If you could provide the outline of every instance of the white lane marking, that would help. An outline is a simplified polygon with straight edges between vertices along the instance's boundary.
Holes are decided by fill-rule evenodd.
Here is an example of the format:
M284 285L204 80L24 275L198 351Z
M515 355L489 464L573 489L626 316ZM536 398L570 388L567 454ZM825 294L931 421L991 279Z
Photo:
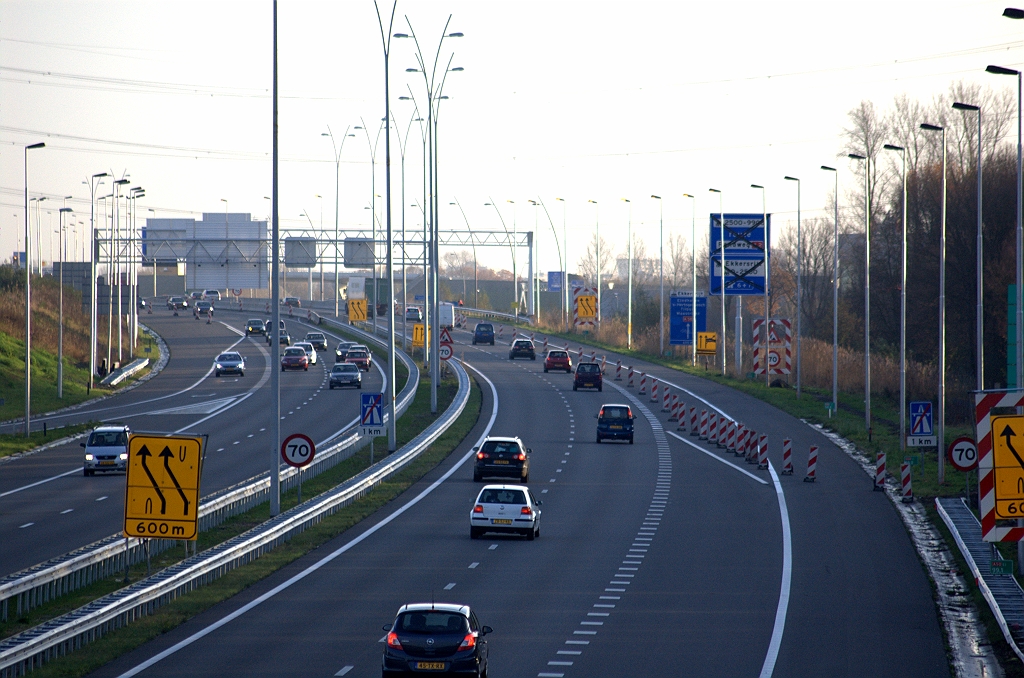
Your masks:
M604 588L605 592L625 592L626 590L627 589L621 588Z
M540 492L543 493L548 493L548 489L544 489Z
M120 678L126 678L136 675L250 611L339 557L389 524L421 501L461 468L466 461L475 455L471 448L467 453L439 478L413 498L394 512L366 531L246 605L203 628L167 649L121 674ZM490 387L492 394L492 413L484 431L473 447L481 445L492 429L498 413L499 399L493 382L484 374L472 366L463 362L464 366L476 372Z
M767 481L755 475L733 463L695 444L689 440L671 431L665 431L670 435L697 450L705 454L711 458L720 462L738 471L751 478L760 484L767 485Z
M234 445L238 445L240 441L237 441L237 440L232 443Z
M106 500L109 497L105 495L105 496L98 497L95 501L98 502Z
M498 544L494 543L496 544L492 544L489 546L489 550L495 550L498 548Z
M610 613L604 612L589 612L587 617L606 617L610 616ZM580 622L583 623L594 623L592 622Z
M576 630L572 633L575 635L597 635L597 631L581 630Z
M260 344L254 341L253 343L265 358L265 370L259 381L245 393L226 406L191 424L176 430L174 433L178 434L189 430L244 402L269 381L272 368L269 352Z
M479 562L472 562L468 567L468 569L474 569L478 567L479 566Z
M555 653L561 655L568 655L577 656L582 654L582 651L574 650L560 650Z
M4 497L51 481L73 474L81 472L80 467L72 470L23 486L0 493L0 497Z
M19 526L19 529L23 529L31 526L35 524L34 522L30 522Z
M259 432L263 432L267 430L265 428L261 428L260 427Z
M215 450L218 452L224 451L226 449L222 447Z
M352 665L347 665L340 670L335 674L333 675L338 676L343 676L345 675L354 668Z
M601 595L603 596L599 596L599 599L604 600L620 600L622 596L605 596Z
M565 644L574 645L589 645L591 641L577 640L567 640L566 639Z
M759 678L771 678L777 659L783 636L791 589L792 569L792 537L787 505L782 486L773 465L769 461L769 470L775 489L779 505L783 536L783 562L780 595L771 639L767 654Z
M616 605L614 604L594 604L593 607L597 608L608 609L612 609L616 607Z
M563 678L565 673L559 673L541 672L537 674L539 678Z
M63 515L74 511L73 507L72 509L67 509L63 511L60 512L62 516Z
M254 436L254 434L249 434L248 433L247 438L253 438Z
M556 482L556 479L553 478L548 481L552 483Z

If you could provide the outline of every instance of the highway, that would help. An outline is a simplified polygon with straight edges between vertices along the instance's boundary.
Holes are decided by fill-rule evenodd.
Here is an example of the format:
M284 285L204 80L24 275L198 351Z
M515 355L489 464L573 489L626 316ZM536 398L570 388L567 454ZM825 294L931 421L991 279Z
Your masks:
M266 472L271 452L271 412L269 351L264 336L244 337L244 322L255 314L220 311L211 325L183 313L177 317L160 307L142 320L164 339L170 350L169 362L160 374L137 388L63 415L47 417L50 426L95 420L126 423L133 431L198 433L209 435L202 480L203 496ZM124 498L124 473L83 477L80 441L76 441L6 462L0 468L0 530L4 543L0 576L13 573L120 531L123 526ZM328 349L308 371L291 371L281 375L282 433L304 432L318 443L327 440L359 415L359 394L355 389L328 389L327 375L334 362L334 346L330 341ZM246 375L216 377L211 370L215 356L230 347L246 358ZM364 390L378 390L382 384L381 373L375 368L364 375ZM297 320L285 319L295 342L312 328Z
M445 462L374 516L262 582L103 668L95 675L175 675L379 676L383 631L401 604L434 600L469 604L489 627L490 676L841 676L949 676L944 642L929 582L896 511L884 495L871 492L870 481L856 463L805 424L759 401L700 379L657 367L649 369L770 436L772 471L761 471L682 432L679 439L658 407L608 378L604 392L572 391L571 375L543 373L541 360L510 362L501 344L495 347L456 346L477 375L484 395L481 417L472 433ZM469 538L468 515L480 486L472 481L471 447L485 434L520 436L531 449L531 488L544 503L540 539L530 542L517 537ZM638 414L635 445L594 442L594 413L606 402L629 402ZM802 482L803 473L779 477L781 438L792 437L798 469L811 443L820 446L817 482ZM457 332L457 343L468 343L468 333Z

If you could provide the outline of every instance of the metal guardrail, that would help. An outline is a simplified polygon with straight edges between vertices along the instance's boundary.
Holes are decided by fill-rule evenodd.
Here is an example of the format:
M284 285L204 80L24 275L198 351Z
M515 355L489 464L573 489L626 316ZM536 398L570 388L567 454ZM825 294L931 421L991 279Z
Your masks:
M462 306L464 307L456 307L456 312L466 316L485 319L500 319L511 323L522 322L531 325L535 324L533 319L526 316L517 316L513 314L481 309L476 309Z
M180 545L177 540L150 540L148 554L145 540L130 538L115 534L27 569L0 578L0 620L7 621L13 613L17 618L29 610L145 561L147 557ZM264 473L203 498L199 508L199 530L205 531L238 514L243 513L267 500L270 486L269 476ZM349 457L368 442L352 429L348 429L317 454L313 463L302 471L302 478L311 478L335 466ZM404 353L395 351L409 371L409 379L397 397L396 412L400 417L413 402L419 382L419 371L415 362ZM298 471L287 466L281 473L281 490L288 491L298 483ZM379 344L385 343L358 329L344 328Z
M347 505L398 472L422 453L455 421L465 408L470 392L470 380L464 368L456 363L459 386L455 399L443 415L402 448L334 489L291 509L243 534L182 561L146 579L95 601L75 611L0 642L0 678L22 675L51 659L71 652L115 629L128 624L182 595L252 561Z
M968 565L983 596L987 602L1006 641L1020 659L1024 662L1024 652L1019 645L1024 639L1024 592L1013 575L992 574L991 562L997 553L994 544L982 540L981 526L974 514L960 498L936 498L935 503L938 513L950 531Z
M99 382L104 386L115 386L126 379L145 368L150 362L148 358L140 358L133 361L127 365L116 369L112 371Z

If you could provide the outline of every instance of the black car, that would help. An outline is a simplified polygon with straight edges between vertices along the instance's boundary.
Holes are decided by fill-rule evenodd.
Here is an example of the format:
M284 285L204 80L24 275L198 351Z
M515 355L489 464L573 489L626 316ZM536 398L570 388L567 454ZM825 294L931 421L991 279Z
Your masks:
M254 334L261 335L265 334L265 325L263 321L257 318L258 319L249 319L246 324L245 330L246 336Z
M476 455L476 464L474 470L474 481L479 482L486 477L512 477L524 483L529 482L529 455L533 450L524 447L521 440L517 437L489 437L478 447L474 448Z
M356 342L345 341L341 341L335 351L335 363L345 362L348 352L352 347L356 346Z
M168 298L167 302L167 306L169 310L175 310L183 309L188 307L188 301L184 297L178 296L173 296Z
M316 351L327 351L327 341L325 335L320 332L310 332L306 334L304 341L311 343Z
M421 603L401 606L394 622L383 627L387 633L382 660L382 676L428 673L451 673L470 676L486 676L488 671L488 650L485 636L494 631L489 626L481 626L475 614L468 606L448 603Z
M599 413L594 417L598 420L596 436L596 442L600 443L605 440L626 440L633 445L634 431L634 417L629 406L624 404L606 404L601 407Z
M336 387L351 386L361 389L361 372L358 366L353 363L337 363L333 367L329 377L329 389L332 390Z
M517 357L527 357L532 360L536 360L536 353L534 345L532 341L528 339L517 339L511 343L508 357L511 361Z
M574 392L580 388L596 388L599 392L603 390L603 376L600 367L597 363L589 362L579 364L574 375L573 388Z

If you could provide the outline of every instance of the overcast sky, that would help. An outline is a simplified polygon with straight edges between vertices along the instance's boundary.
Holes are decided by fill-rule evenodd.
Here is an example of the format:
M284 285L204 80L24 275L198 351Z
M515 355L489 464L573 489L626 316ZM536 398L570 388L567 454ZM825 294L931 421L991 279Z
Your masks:
M462 215L447 203L457 197L474 229L502 229L489 199L521 230L533 229L535 214L528 200L542 197L560 231L563 204L567 211L570 264L576 263L599 215L603 236L623 247L629 197L634 227L656 248L658 205L649 195L663 195L666 233L689 232L692 206L681 194L695 194L699 241L718 202L707 188L723 189L725 211L761 211L761 194L748 186L763 183L776 227L795 217L796 190L785 174L802 178L804 216L820 215L834 178L818 166L837 165L842 186L858 183L855 167L836 157L847 112L864 99L885 110L899 93L929 102L958 80L1011 88L1014 81L983 73L989 62L1019 69L1024 61L1024 23L1001 17L1006 1L622 2L425 2L399 1L392 32L415 30L430 66L446 21L465 37L444 40L441 63L465 68L448 76L439 118L441 228L465 228ZM89 222L88 176L105 170L146 189L139 214L173 217L225 211L268 215L271 190L271 3L267 1L154 2L2 0L0 10L0 247L5 259L20 246L23 223L23 145L45 140L47 149L29 151L30 196L48 196L42 207L56 209L68 194L78 221ZM328 124L338 140L363 118L375 139L383 113L383 52L373 3L284 0L279 4L280 130L280 211L282 228L309 226L302 212L333 231L336 181ZM401 158L397 136L404 138L412 113L407 86L423 107L425 89L422 76L405 70L416 65L413 41L394 39L391 54L392 107L399 126L392 145L394 225L401 227ZM370 224L371 172L369 143L362 129L342 149L339 220L343 228ZM407 206L422 198L420 130L413 122L405 166ZM559 268L553 236L541 211L541 270ZM490 249L481 261L508 269L508 250ZM376 192L384 195L383 135L377 150ZM406 207L406 226L422 228L418 207ZM56 229L57 214L43 210L43 231ZM49 261L49 241L43 236L43 258Z

